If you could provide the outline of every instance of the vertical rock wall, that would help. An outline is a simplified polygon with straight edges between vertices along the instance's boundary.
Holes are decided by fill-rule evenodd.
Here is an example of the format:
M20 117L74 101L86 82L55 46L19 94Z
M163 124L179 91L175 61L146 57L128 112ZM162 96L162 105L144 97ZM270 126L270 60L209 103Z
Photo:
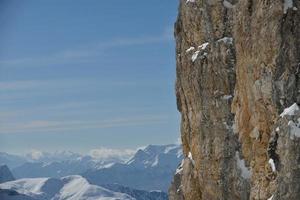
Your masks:
M291 120L288 115L280 117L280 113L287 107L295 103L300 103L300 9L300 0L293 0L192 0L181 0L178 17L175 27L177 72L176 91L178 109L181 113L181 136L185 157L175 175L173 183L170 189L170 199L212 200L217 199L300 199L300 141L298 137L289 137L298 125L296 112ZM295 124L294 130L290 122Z

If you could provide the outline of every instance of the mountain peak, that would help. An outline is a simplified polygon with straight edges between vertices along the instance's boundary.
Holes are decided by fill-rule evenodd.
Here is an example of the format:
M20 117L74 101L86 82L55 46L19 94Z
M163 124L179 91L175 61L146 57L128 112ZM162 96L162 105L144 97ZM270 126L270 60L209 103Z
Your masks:
M182 159L181 149L180 145L149 145L145 147L138 150L135 154L128 162L124 163L119 163L111 166L104 169L94 170L89 170L83 174L90 183L98 185L109 184L118 184L137 189L150 191L153 190L161 190L166 192L169 186L171 178L178 164Z
M130 165L134 165L137 167L147 168L150 167L156 167L157 165L165 163L165 159L168 157L174 157L176 156L178 158L182 156L181 150L181 146L176 144L169 144L167 145L149 145L144 148L138 150L134 156L125 164ZM172 159L166 159L169 161Z
M5 165L1 165L0 168L0 183L1 183L9 181L15 180L15 179L8 167Z

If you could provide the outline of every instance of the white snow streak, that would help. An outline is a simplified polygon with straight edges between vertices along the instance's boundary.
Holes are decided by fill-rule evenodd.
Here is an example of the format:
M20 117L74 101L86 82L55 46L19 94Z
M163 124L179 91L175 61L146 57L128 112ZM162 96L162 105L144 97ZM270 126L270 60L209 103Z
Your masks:
M191 2L189 3L195 3L195 0L186 0L186 4L187 3Z
M195 52L192 56L192 62L194 62L197 58L200 52L199 50Z
M195 50L195 47L191 47L187 49L186 52L187 53L193 50Z
M271 166L273 172L277 171L276 170L275 164L273 159L271 157L268 162Z

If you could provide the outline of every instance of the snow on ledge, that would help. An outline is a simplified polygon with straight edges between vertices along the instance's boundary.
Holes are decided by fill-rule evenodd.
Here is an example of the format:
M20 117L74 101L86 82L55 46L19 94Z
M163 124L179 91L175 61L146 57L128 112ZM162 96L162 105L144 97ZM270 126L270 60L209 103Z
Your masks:
M276 170L275 164L273 159L271 157L268 162L271 166L273 172L277 171Z
M186 52L187 53L188 53L193 50L195 50L195 47L191 47L187 49Z
M195 61L197 58L200 52L198 49L195 53L194 51L194 54L192 56L192 62L196 62Z
M231 4L231 3L226 0L223 1L223 6L227 8L227 9L231 9L235 7Z
M199 46L198 45L198 49L205 50L209 44L207 41L206 43L204 43Z
M280 117L283 117L287 115L292 116L290 115L295 115L295 112L299 110L299 105L298 107L297 103L292 104L290 107L284 109L284 110L280 115Z
M192 153L190 151L188 154L188 158L190 159L193 165L195 165L195 161L193 160Z
M207 56L207 53L205 52L203 53L204 50L208 47L209 43L207 42L206 42L204 43L199 46L198 45L198 50L193 53L192 58L191 57L192 62L196 62L195 61L198 57L198 56L200 53L200 51L204 54L200 57L203 58ZM191 51L195 49L194 47L191 47L185 51L187 52Z
M234 97L231 95L224 95L223 94L222 99L227 100L231 99L232 98Z
M231 37L224 37L216 41L219 42L224 42L226 44L232 44L233 42L233 38Z
M186 3L195 3L195 0L186 0Z

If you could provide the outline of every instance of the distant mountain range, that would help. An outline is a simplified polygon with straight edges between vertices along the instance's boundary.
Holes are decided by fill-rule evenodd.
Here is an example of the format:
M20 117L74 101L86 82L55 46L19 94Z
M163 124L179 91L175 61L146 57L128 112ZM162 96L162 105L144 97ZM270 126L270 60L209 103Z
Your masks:
M27 159L25 157L16 155L9 154L4 152L0 152L0 165L5 165L9 167L11 169L12 169L25 163L26 161L27 163Z
M61 151L59 152L50 153L44 152L32 152L23 156L14 155L0 152L0 165L7 165L12 171L12 172L16 178L29 178L48 177L57 178L65 176L84 173L86 171L90 169L99 169L104 167L108 167L115 163L122 163L129 159L128 155L123 157L119 156L105 156L105 158L96 158L89 155L83 155L75 153L68 151Z
M80 174L90 169L96 169L109 166L118 161L101 161L95 160L89 156L80 157L73 159L48 162L27 162L13 169L12 170L13 174L18 178L27 178L48 177L57 178L65 176L72 175Z
M17 189L14 187L8 187L8 182L0 185L0 200L3 195L13 194L14 198L27 199L31 200L37 197L35 194L28 193L21 190L22 187L28 187L28 183L33 188L39 188L41 183L46 182L46 186L41 186L42 188L50 186L56 188L64 188L64 184L72 184L77 181L86 182L92 185L92 188L98 188L94 191L102 190L104 188L110 191L109 195L111 199L115 198L114 193L127 194L123 197L129 197L138 200L168 200L166 191L168 190L175 170L182 159L182 153L180 145L171 145L150 145L137 151L131 158L126 161L119 157L105 157L105 159L97 159L88 155L82 155L70 152L57 152L53 154L47 153L35 153L31 155L21 156L10 155L5 153L0 153L0 163L4 163L5 161L9 161L9 165L13 166L12 173L18 180L12 182L18 185ZM56 200L60 199L52 192L44 191L46 199ZM42 177L51 177L49 178L40 178ZM52 185L49 183L56 183Z
M107 168L97 169L93 169L89 170L82 174L89 182L96 185L111 184L117 183L118 184L137 189L150 191L153 190L161 190L165 192L167 191L169 187L175 170L178 165L182 159L182 154L180 145L150 145L145 148L138 150L136 154L128 161L125 163L117 163Z

